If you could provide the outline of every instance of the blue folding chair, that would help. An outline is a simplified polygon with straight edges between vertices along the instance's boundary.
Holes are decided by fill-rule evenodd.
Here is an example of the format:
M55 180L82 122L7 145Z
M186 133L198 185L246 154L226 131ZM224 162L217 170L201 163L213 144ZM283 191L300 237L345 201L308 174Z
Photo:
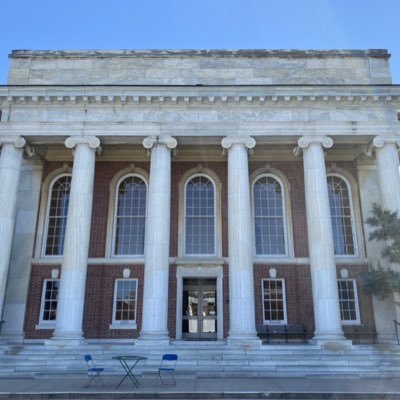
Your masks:
M170 384L176 385L176 380L175 382L174 374L176 367L178 356L175 354L164 354L162 357L161 364L159 368L159 375L162 385L167 384L167 380L163 380L162 376L165 375L163 376L169 375L172 379L173 383Z
M90 385L92 381L97 381L104 385L100 375L104 370L104 368L96 367L95 363L91 355L88 354L83 356L86 362L88 369L88 375L90 379L87 385L88 386Z

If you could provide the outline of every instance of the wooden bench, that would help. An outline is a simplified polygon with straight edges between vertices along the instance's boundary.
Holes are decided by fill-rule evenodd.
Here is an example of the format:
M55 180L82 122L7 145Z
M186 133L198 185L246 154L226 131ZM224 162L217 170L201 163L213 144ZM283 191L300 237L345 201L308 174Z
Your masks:
M370 327L362 325L343 325L342 327L344 334L347 338L352 340L355 344L368 343L377 344L378 342L377 333L375 329L371 329Z
M262 325L257 327L257 333L261 340L269 344L272 338L283 338L285 343L289 343L289 339L295 338L300 339L304 342L302 343L307 343L307 334L306 330L304 326L300 324L279 324L275 325Z

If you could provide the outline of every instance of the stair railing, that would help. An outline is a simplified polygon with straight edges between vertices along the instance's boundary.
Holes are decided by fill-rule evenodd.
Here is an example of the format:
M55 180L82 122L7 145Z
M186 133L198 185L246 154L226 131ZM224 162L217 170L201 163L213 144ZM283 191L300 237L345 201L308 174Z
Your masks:
M398 326L400 326L400 322L399 322L395 320L393 320L395 326L395 330L397 339L397 344L400 345L399 330Z

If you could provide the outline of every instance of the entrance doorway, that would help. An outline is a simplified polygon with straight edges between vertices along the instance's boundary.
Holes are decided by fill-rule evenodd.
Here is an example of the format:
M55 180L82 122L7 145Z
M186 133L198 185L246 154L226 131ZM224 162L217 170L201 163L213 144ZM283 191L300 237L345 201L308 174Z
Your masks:
M216 278L183 278L183 285L182 308L182 338L189 340L217 340L217 289Z

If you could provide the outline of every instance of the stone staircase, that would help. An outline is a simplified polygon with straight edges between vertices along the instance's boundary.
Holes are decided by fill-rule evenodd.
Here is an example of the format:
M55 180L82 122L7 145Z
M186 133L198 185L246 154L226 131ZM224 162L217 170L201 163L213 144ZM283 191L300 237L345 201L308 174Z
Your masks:
M118 361L111 359L115 355L142 355L148 358L146 362L139 363L134 373L149 374L156 374L163 353L178 353L177 374L209 378L218 377L257 377L264 378L321 376L366 377L400 377L400 346L390 345L362 345L345 348L334 346L324 348L316 345L290 344L263 345L260 349L232 347L223 342L173 342L169 347L135 346L133 342L89 342L85 345L78 346L66 345L46 345L42 342L28 341L22 344L0 344L0 378L11 377L42 377L68 374L73 375L86 374L86 365L83 359L83 354L91 354L97 365L105 368L105 375L122 375L123 371Z

